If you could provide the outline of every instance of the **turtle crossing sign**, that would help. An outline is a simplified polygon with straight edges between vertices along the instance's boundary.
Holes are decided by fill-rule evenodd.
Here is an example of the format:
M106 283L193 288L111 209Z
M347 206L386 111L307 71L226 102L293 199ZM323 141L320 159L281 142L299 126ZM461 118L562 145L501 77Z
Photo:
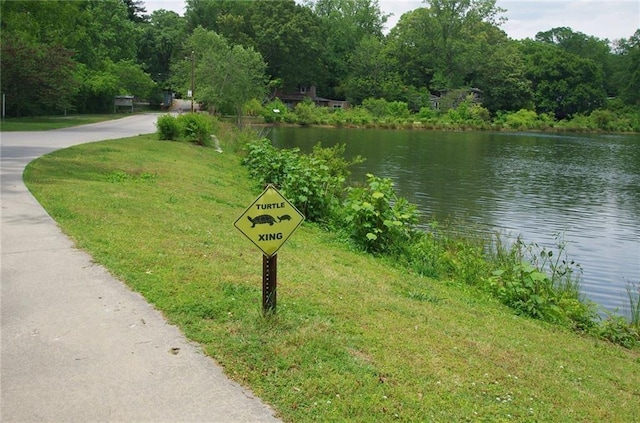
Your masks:
M304 220L304 216L287 200L283 196L273 185L269 184L261 195L245 210L235 222L234 226L251 241L268 257L272 257Z

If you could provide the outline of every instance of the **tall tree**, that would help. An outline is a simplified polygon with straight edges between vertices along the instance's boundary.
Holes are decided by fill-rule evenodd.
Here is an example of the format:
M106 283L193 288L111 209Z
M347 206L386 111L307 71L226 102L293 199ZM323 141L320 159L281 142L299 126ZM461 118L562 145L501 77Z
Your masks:
M185 25L185 20L175 12L166 10L156 10L151 15L148 23L143 25L142 33L140 39L138 53L138 60L143 64L145 71L149 72L155 81L163 83L170 77L170 68L172 60L179 57L184 39L186 38Z
M345 96L350 103L357 104L368 98L384 98L388 100L403 100L403 93L405 86L400 77L394 70L392 59L386 54L385 47L382 41L375 37L364 37L351 56L349 63L350 72L346 77L342 86Z
M280 80L286 88L293 88L300 84L316 83L325 73L322 60L324 41L319 31L320 24L317 18L309 8L298 4L293 0L249 1L221 0L214 1L206 0L187 0L186 20L188 30L201 26L206 29L210 29L223 36L232 44L239 44L246 48L252 47L262 55L267 64L267 73L271 78Z
M397 24L390 32L387 38L390 53L399 65L397 71L401 76L405 84L420 87L432 87L432 80L435 74L438 59L435 53L435 43L436 37L434 33L435 23L427 8L419 8L402 15Z
M402 68L398 70L406 84L418 87L427 87L432 91L440 91L470 85L482 64L483 57L490 53L489 46L505 41L506 35L496 27L503 20L498 16L503 10L495 6L495 0L434 0L425 2L430 6L414 10L403 15L396 26L391 31L388 37L391 53Z
M197 28L186 42L186 52L190 49L193 53L189 55L189 60L175 63L173 67L177 80L181 81L184 91L190 88L192 76L195 80L195 97L210 107L235 112L239 123L242 112L242 107L250 100L254 98L262 99L265 93L265 64L261 55L250 47L246 48L239 45L230 45L226 39L217 33L201 28Z
M250 18L250 23L253 34L253 41L255 49L261 53L267 64L267 73L274 79L278 78L282 80L286 88L293 88L300 84L315 84L323 75L322 53L324 45L319 31L320 27L319 21L309 8L297 4L292 0L271 0L273 1L253 2L254 8Z
M122 0L125 5L127 9L128 15L129 20L135 23L141 23L147 21L148 17L146 14L147 12L143 0Z
M615 95L615 87L611 84L613 69L612 53L610 43L607 39L601 40L596 37L587 35L583 33L574 31L570 28L566 27L559 27L543 32L538 32L535 37L536 41L558 46L568 53L574 54L580 57L593 60L595 64L601 68L604 78L605 87L609 95Z
M499 15L506 11L496 6L496 0L425 0L429 7L429 14L433 19L431 23L434 27L432 33L435 38L433 45L435 56L439 58L438 70L441 72L446 84L452 87L464 85L464 76L466 63L461 59L466 51L473 45L473 36L483 29L483 23L497 25L505 20Z
M482 66L475 77L474 86L482 90L482 105L493 113L500 111L516 111L522 109L528 109L533 107L533 94L531 81L527 80L525 63L521 52L514 41L508 40L495 47L482 61Z
M73 52L59 46L49 46L38 43L31 43L11 34L3 34L0 49L2 76L0 80L0 86L2 93L6 94L6 102L7 113L11 116L34 115L66 111L72 107L72 100L78 85L74 75L76 63L72 59Z
M318 90L332 97L338 94L340 83L345 79L351 68L349 64L356 49L364 38L372 37L380 40L384 39L383 30L389 15L384 14L380 9L378 0L318 0L307 2L321 22L322 52L322 62L326 71L326 77Z
M610 78L615 89L615 95L619 97L624 103L634 105L640 105L640 29L627 39L621 39L616 41L612 57L612 74Z
M603 87L603 76L601 68L597 66L593 60L582 58L574 54L569 53L557 46L530 40L525 40L520 43L526 65L526 76L532 83L536 108L539 113L553 113L557 119L569 118L578 113L588 113L603 105L606 97L606 93Z

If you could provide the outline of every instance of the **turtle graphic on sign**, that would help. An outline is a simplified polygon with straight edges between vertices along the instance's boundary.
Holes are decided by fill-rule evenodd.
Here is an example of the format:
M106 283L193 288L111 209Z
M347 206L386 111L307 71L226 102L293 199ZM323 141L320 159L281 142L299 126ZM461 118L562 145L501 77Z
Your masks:
M247 218L252 224L252 228L259 224L267 224L272 225L276 223L280 223L284 221L291 221L291 216L287 214L277 217L277 221L273 216L265 214L266 215L260 215L253 218L251 216L247 216Z
M304 216L270 184L265 190L244 212L235 222L234 226L255 244L268 257L275 255L278 250L304 220Z
M267 224L272 225L277 222L276 221L273 216L265 214L253 218L247 215L247 219L252 223L252 228L259 224Z

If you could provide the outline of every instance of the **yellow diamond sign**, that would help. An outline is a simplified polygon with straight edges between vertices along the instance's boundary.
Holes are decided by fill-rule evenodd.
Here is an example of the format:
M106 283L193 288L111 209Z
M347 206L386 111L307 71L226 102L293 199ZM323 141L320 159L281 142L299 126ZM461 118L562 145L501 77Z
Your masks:
M234 226L255 244L268 257L273 256L304 220L304 216L271 185L268 185L264 192L253 202L235 222Z

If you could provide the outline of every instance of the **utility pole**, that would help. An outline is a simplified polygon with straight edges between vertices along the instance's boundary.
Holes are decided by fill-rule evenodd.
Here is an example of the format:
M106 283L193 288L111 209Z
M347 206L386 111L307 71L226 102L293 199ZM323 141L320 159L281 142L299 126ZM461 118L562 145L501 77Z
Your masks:
M193 114L194 110L194 76L195 54L193 50L192 49L191 56L191 111Z

